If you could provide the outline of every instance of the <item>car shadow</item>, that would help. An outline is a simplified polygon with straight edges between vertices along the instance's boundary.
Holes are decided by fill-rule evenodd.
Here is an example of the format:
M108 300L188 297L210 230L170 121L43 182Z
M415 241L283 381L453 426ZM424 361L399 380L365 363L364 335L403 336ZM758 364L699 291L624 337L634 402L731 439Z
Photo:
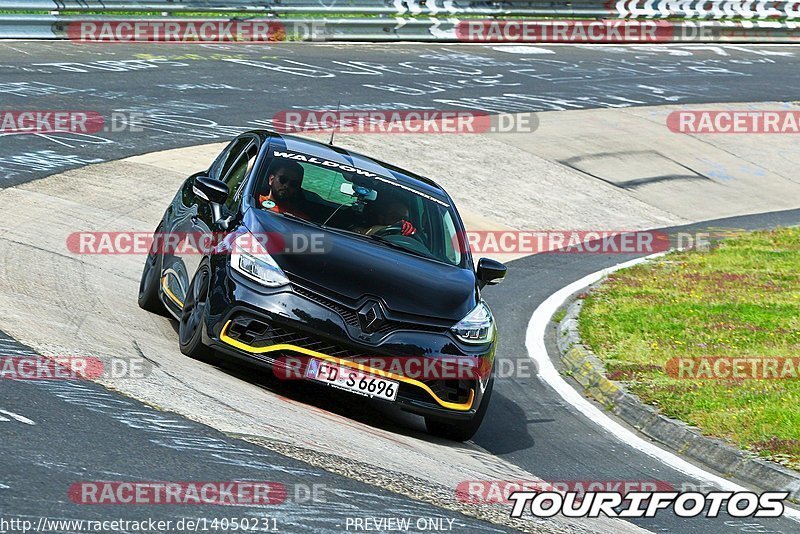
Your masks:
M290 399L373 427L426 440L436 439L426 433L423 418L403 411L387 402L339 390L332 387L303 380L278 378L269 369L226 355L221 363L220 370L241 380L246 381L261 388Z
M525 409L521 407L513 394L507 394L507 387L518 387L518 382L505 379L496 379L492 396L488 411L482 424L472 441L495 455L511 454L517 451L529 449L535 447L535 439L531 429L536 425L546 425L555 422L552 418L542 417L540 413L532 406Z

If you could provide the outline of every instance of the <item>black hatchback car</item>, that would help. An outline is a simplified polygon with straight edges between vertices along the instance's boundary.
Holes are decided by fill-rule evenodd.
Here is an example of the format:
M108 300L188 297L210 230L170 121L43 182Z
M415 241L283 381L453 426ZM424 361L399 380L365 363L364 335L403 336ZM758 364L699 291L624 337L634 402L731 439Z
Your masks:
M214 364L223 353L266 365L279 377L308 380L399 405L401 409L424 416L429 433L460 441L471 438L483 420L491 397L497 332L491 312L481 298L482 287L499 282L506 274L505 265L486 258L473 265L463 225L449 195L433 181L342 148L266 131L248 131L229 144L207 171L188 177L158 224L142 276L138 298L140 307L160 314L166 310L179 321L179 345L184 354Z

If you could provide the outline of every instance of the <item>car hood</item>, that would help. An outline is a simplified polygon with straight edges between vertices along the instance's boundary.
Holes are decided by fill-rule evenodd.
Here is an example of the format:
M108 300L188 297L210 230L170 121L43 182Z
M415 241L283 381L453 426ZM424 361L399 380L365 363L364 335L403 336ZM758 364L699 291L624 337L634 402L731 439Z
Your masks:
M476 276L471 269L453 266L409 254L354 236L345 235L256 209L249 209L244 216L244 224L250 232L282 235L287 247L293 238L302 243L303 239L321 238L325 251L321 253L282 253L271 250L271 255L292 281L308 286L348 305L354 306L369 296L381 300L389 313L393 312L455 323L464 317L477 303Z

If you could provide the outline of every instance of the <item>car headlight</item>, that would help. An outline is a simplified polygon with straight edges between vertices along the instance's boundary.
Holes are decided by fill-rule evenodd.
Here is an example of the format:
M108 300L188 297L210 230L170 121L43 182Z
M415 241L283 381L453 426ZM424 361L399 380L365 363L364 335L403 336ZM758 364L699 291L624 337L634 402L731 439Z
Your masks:
M288 278L272 257L268 254L265 246L257 240L255 236L249 233L240 234L234 241L230 258L231 267L239 273L263 285L270 287L278 287L289 283Z
M482 301L451 329L459 340L466 343L474 344L487 343L492 341L494 336L493 317L487 305Z

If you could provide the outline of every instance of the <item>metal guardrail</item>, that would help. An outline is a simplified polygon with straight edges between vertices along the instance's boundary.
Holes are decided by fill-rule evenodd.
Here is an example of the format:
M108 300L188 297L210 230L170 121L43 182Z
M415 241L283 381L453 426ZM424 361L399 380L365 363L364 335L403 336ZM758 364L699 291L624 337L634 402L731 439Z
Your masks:
M68 25L77 21L164 20L193 20L185 17L190 13L214 13L210 20L277 20L289 27L325 27L323 35L304 34L300 39L384 41L404 40L425 41L456 41L459 21L481 19L503 20L511 18L577 20L669 20L677 37L673 41L705 42L700 34L704 32L710 42L800 42L800 5L799 0L545 0L298 0L0 0L0 14L0 26L0 38L33 39L68 39Z
M491 15L520 16L572 15L583 12L588 16L608 16L615 8L605 6L613 4L594 0L577 0L573 2L566 0L544 1L512 0L508 1L454 0L212 0L144 0L140 2L133 0L1 0L0 10L97 11L111 12L128 11L163 11L172 13L199 11L268 13L281 14L319 14L416 15L443 16L448 15Z
M457 0L145 0L0 0L0 11L103 12L162 12L175 13L198 12L234 12L280 14L345 14L417 16L421 15L438 16L478 15L493 16L559 16L582 17L719 19L741 18L745 19L800 18L800 0L609 0L604 2L600 0L507 0L503 1Z

